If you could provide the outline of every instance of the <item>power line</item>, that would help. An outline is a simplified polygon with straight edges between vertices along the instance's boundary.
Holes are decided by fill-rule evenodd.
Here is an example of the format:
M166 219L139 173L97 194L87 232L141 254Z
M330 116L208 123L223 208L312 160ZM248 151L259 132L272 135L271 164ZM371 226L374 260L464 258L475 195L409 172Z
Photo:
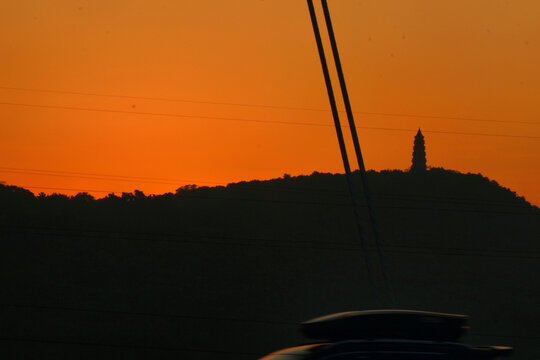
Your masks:
M460 205L470 205L479 204L483 205L490 204L510 205L513 207L517 207L521 208L522 206L513 202L491 201L485 201L478 199L436 197L404 196L378 193L376 197L403 200L437 201L441 201L449 203L454 203ZM54 190L74 191L85 192L117 193L132 193L128 191L84 189L76 188L66 188L42 186L35 186L19 185L19 187L24 188ZM193 197L197 198L214 199L245 200L249 200L244 198L230 197L200 196L188 194L187 193L186 198ZM263 188L259 190L274 192L280 193L282 189L273 189ZM348 205L344 203L328 203L319 203L317 204L332 205ZM341 193L333 192L332 195L346 196L345 194ZM290 188L294 190L304 190L301 188ZM293 203L296 201L284 200L288 203ZM313 202L303 202L301 203L314 204ZM264 199L260 199L260 201L267 201ZM259 200L257 199L248 199L251 200ZM421 208L412 208L415 209L423 209Z
M276 248L299 249L345 251L363 251L361 247L356 245L352 242L335 242L304 240L286 240L231 236L163 233L148 233L113 232L102 230L93 230L83 233L79 230L59 231L58 229L41 227L18 227L12 226L4 229L4 234L8 234L10 230L17 234L24 234L28 233L46 236L66 237L70 239L75 239L112 240L110 239L158 243L209 245L248 246L266 248ZM523 252L494 249L478 249L406 246L402 245L386 245L387 251L391 253L421 255L468 256L495 258L530 259L540 259L540 252ZM368 251L376 251L375 246L368 246ZM285 234L280 238L285 238L291 234Z
M188 199L192 198L196 199L217 200L227 200L236 201L269 203L284 204L291 204L314 205L341 206L350 206L350 203L327 202L311 201L281 200L254 198L231 197L225 196L210 196L187 194L182 196L183 199ZM76 191L91 192L126 193L130 192L109 191L105 190L96 190L74 189L47 187L29 186L25 186L29 188L57 190L63 190Z
M133 311L113 310L95 309L71 307L59 306L32 305L28 304L16 304L0 303L0 307L7 307L42 310L48 311L55 310L75 312L79 312L98 313L116 315L129 315L153 317L177 319L209 320L215 320L231 322L237 322L256 323L276 325L298 325L297 323L278 321L273 321L258 319L249 319L226 317L183 315L176 314L154 313Z
M181 195L181 199L221 200L237 201L263 203L284 204L309 205L344 207L349 207L352 203L344 202L310 201L292 200L281 200L257 198L245 198L234 196L197 195L191 194ZM466 209L450 208L403 206L387 205L377 206L382 209L412 210L435 211L469 213L476 213L497 214L531 216L535 216L536 214L529 212L521 211L523 212L500 210ZM79 189L33 186L32 186L25 186L29 188L55 190L89 192L114 193L131 193L123 191ZM366 205L361 205L362 209L366 207ZM517 204L513 207L520 208Z
M172 102L178 102L199 104L220 105L245 107L262 108L290 110L318 112L329 112L330 110L325 109L305 107L262 104L255 104L232 102L225 102L207 101L188 99L183 99L156 97L97 93L92 92L68 91L45 89L27 88L0 86L0 89L33 92L63 94L85 96L117 98ZM493 119L488 118L458 117L402 113L374 112L360 111L356 111L352 114L363 115L371 115L393 117L418 118L448 120L487 122L506 123L533 125L540 125L540 122L528 121L520 121Z
M92 108L87 108L63 106L20 103L1 102L0 105L27 107L49 109L55 109L79 111L99 112L138 115L168 117L191 119L200 119L244 122L251 123L272 124L301 126L332 127L335 125L329 124L306 122L282 121L274 120L268 120L228 117L219 117L196 115L188 115L168 113L148 112L143 112L119 110ZM540 136L524 135L493 134L489 133L480 133L434 130L423 130L423 132L428 133L456 135L481 136L493 137L514 138L540 139ZM407 132L416 132L416 129L396 128L384 127L357 126L357 128L368 130L396 131Z
M204 316L183 315L155 313L137 312L118 310L109 310L97 309L79 308L60 306L52 306L23 304L14 304L0 303L0 307L8 307L39 310L50 311L58 311L81 312L120 315L129 315L155 317L176 319L176 318L200 320L237 322L258 323L272 325L279 325L298 326L299 323L287 321L273 321L254 319L247 319L231 318ZM510 337L526 339L540 339L540 336L526 335L516 335L490 334L471 332L470 336L495 337Z
M96 347L103 347L122 348L137 349L160 350L179 352L213 353L214 354L242 355L257 356L261 356L264 354L258 353L231 351L213 350L189 348L177 347L169 347L157 346L126 344L95 342L84 342L60 340L50 340L31 338L9 337L2 336L0 340L8 341L23 342L41 343L59 345L74 345Z
M233 196L198 195L188 193L181 195L180 199L226 200L232 201L257 202L264 203L287 204L312 205L329 206L346 207L351 206L351 203L345 202L312 201L290 200L286 199L284 200L268 199L251 197L249 198ZM448 208L432 207L384 205L377 207L383 209L419 210L454 212L473 213L506 214L528 215L533 216L535 213L522 211L520 212L515 211L499 210L469 209ZM40 186L25 186L23 188L51 190L73 191L84 192L119 193L132 193L127 191L99 190L85 189L63 188ZM481 200L470 199L470 203L451 199L444 202L460 205L472 205L476 204L485 205ZM414 200L423 199L422 197L401 197L401 200L412 199ZM508 204L515 208L523 207L516 203L508 202ZM427 202L430 198L424 198ZM499 204L506 204L504 201ZM269 192L269 189L264 190ZM497 202L492 203L497 205Z
M373 232L373 236L377 247L380 267L387 290L393 307L396 307L396 299L391 280L387 270L386 262L380 234L373 206L370 188L366 178L366 170L359 142L354 118L341 63L339 52L336 41L328 5L326 0L321 0L325 21L333 55L335 65L339 80L340 86L351 134L356 155L359 172L370 221ZM312 0L308 0L310 3Z
M56 174L51 172L49 173L35 171L29 170L13 170L0 168L0 172L5 173L25 174L47 176L59 177L70 178L78 178L98 180L117 181L128 182L132 182L136 181L140 183L161 184L174 185L178 186L180 182L174 182L158 181L146 180L134 178L133 179L116 177L110 177L102 176L104 177L95 176L73 175L64 173ZM183 181L183 183L187 183L189 181Z
M34 169L25 168L3 167L0 166L0 171L16 171L25 172L48 173L54 173L70 175L93 176L101 178L107 177L108 178L120 179L141 180L162 181L166 184L173 182L175 183L180 182L192 182L203 183L216 184L220 184L223 182L208 181L198 180L176 179L165 178L147 177L137 176L119 175L92 173L81 172L65 171L54 170Z
M188 352L205 353L235 355L257 356L257 358L266 354L259 353L234 351L211 350L203 349L186 348L176 347L151 346L145 345L133 345L113 343L91 342L83 342L60 340L49 340L32 338L10 337L4 337L0 337L0 340L6 341L39 343L59 345L76 345L81 346L104 347L138 349L159 350L178 352ZM489 337L503 337L512 338L535 339L540 339L540 336L499 335L483 335Z
M377 286L372 262L367 249L367 239L364 228L362 218L355 186L353 181L345 143L332 84L323 44L321 37L316 14L312 0L307 0L308 7L317 47L323 75L332 112L332 116L334 123L346 179L351 199L352 207L356 222L355 223L357 230L360 243L368 277L373 292L378 303L382 306L384 300ZM349 126L353 135L353 140L356 135L356 129L349 122ZM360 166L360 171L365 170Z
M92 192L97 193L122 193L122 191L104 190L84 189L64 188L53 187L39 186L29 186L23 185L25 186L20 186L23 188L49 190L73 191L76 191L80 193L88 193Z
M452 117L432 115L423 115L403 113L393 113L371 112L361 112L355 111L354 114L367 115L372 115L393 117L416 118L428 119L447 120L469 121L484 122L504 123L517 124L536 125L540 125L540 122L526 121L520 121L502 120L482 118L460 117Z
M314 108L263 104L255 104L231 102L222 102L186 99L155 97L130 95L112 94L108 94L88 92L51 90L49 89L39 89L10 87L0 86L0 89L33 92L51 93L88 96L101 97L120 98L140 100L160 101L167 102L176 102L200 104L219 105L262 108L308 111L321 112L327 112L327 110Z
M73 174L80 178L100 180L106 180L115 181L120 178L124 181L129 181L123 179L133 179L133 181L140 181L139 179L156 180L151 183L180 185L173 181L184 182L192 182L216 184L221 184L216 182L197 180L184 180L135 176L123 175L116 175L93 173L66 171L6 167L0 167L0 172L6 172L20 174L31 174L43 176L68 177ZM264 182L269 180L254 180L258 183L252 184L248 182L229 183L227 186L235 185L239 187L254 188L258 191L272 192L274 193L287 192L310 191L345 197L349 197L348 193L322 188L317 188L294 186L285 186L273 187L265 186ZM483 205L490 204L504 204L516 206L521 206L513 202L453 197L433 196L428 197L424 196L408 196L386 193L374 193L378 198L401 199L409 199L431 201L442 201L456 203L470 202ZM77 189L67 188L33 186L20 185L21 187L42 189L75 191L90 192L117 193L127 192L126 191L104 190Z
M118 110L91 108L87 108L63 106L20 103L14 103L2 102L0 105L16 106L49 109L55 109L79 111L100 112L138 115L172 117L194 119L202 119L245 122L289 125L312 126L328 127L333 125L318 123L281 121L253 119L230 117L221 117L177 114L169 113L145 112Z

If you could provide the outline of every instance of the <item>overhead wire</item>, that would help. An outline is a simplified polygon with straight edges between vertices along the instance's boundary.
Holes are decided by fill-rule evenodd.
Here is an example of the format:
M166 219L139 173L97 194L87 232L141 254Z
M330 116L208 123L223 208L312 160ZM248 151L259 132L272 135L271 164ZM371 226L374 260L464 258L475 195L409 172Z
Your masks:
M525 215L535 215L532 208L527 207L526 204L520 204L515 202L491 201L483 201L480 199L468 199L464 198L460 199L440 197L404 196L389 194L377 194L378 198L388 197L392 200L410 201L411 200L427 202L446 203L457 205L481 206L484 207L487 205L495 206L499 205L524 210L522 211L494 210L462 208L451 208L411 206L384 205L378 206L378 208L385 209L431 210L470 213L514 214ZM180 199L195 199L218 200L241 201L283 204L290 204L313 205L346 207L352 204L348 202L316 201L311 201L288 199L270 199L258 197L243 197L236 195L223 196L194 194L188 192L178 195ZM114 194L130 194L133 192L127 191L122 191L95 189L69 188L43 186L21 185L22 188L50 190L75 191L82 193L89 193L96 192ZM279 193L281 189L260 189L264 192L268 192ZM344 194L338 194L341 196L347 196ZM240 189L247 191L251 189ZM158 197L164 195L155 195Z
M327 109L295 106L290 106L266 104L256 104L233 102L224 102L174 98L112 94L78 91L68 91L49 89L26 88L16 87L0 86L0 89L33 92L49 93L98 97L121 98L128 99L173 102L215 105L238 106L243 107L262 108L303 111L320 112L328 112L331 111ZM504 123L531 125L540 125L540 121L530 121L508 120L484 118L447 116L403 113L383 112L355 111L353 113L359 115L370 115L392 117L419 118L430 119L468 121Z
M248 319L226 318L207 316L198 316L158 313L136 312L120 310L85 309L62 306L56 306L20 304L2 304L2 306L10 306L28 309L55 311L65 311L92 312L108 314L161 317L172 318L191 318L197 320L210 320L259 323L277 326L291 326L296 325L296 323L284 321L270 321L258 319ZM481 256L485 257L508 258L540 258L540 256L534 256L530 253L522 253L526 256L518 256L512 255L505 251L499 255L485 254L485 249L482 249L483 254L473 254L468 251L468 253L452 253L437 251L427 248L415 248L423 251L412 251L416 254L432 254L436 253L445 255L456 256L471 255L476 257ZM198 349L174 348L165 348L142 345L137 348L147 348L166 349L176 351L198 351ZM111 346L116 347L115 343L82 343L74 341L69 344L96 346ZM501 334L473 334L486 337L509 337L509 336ZM537 337L512 334L511 338L537 339ZM4 338L1 340L12 341L18 341L22 338ZM409 253L402 250L395 252L404 253ZM164 239L156 239L158 243ZM355 250L348 247L347 251ZM25 338L21 341L26 341L30 338ZM220 243L231 245L228 241L227 243ZM141 240L139 239L128 239L131 240ZM105 238L110 239L110 235ZM53 339L53 343L58 342ZM119 347L125 347L123 344ZM212 350L208 352L216 352Z
M42 176L69 177L68 175L77 175L81 178L96 180L116 181L119 178L140 182L140 179L148 179L159 184L171 184L180 186L179 182L218 184L223 184L219 182L203 180L184 180L169 178L159 178L124 175L117 175L68 171L52 170L28 168L22 168L4 167L0 166L0 172L7 172L17 174L30 174ZM293 192L297 194L300 192L306 193L311 192L320 194L333 195L344 197L350 197L346 192L333 190L328 188L304 186L294 186L279 184L272 185L265 182L278 181L282 178L277 179L244 181L227 183L227 185L219 185L225 187L233 187L233 190L252 190L276 193ZM373 193L378 197L386 197L392 199L409 199L431 201L440 201L458 203L470 202L486 205L492 204L521 205L510 201L498 201L489 199L467 198L456 196L449 197L445 196L406 195L391 193ZM115 193L130 192L125 190L97 190L77 188L77 189L33 185L20 185L20 187L33 188L39 188L55 190L79 191L86 192L104 192ZM324 174L323 175L338 176L341 174Z
M152 116L171 117L191 119L203 119L212 120L233 121L255 123L261 123L306 126L312 126L329 127L329 124L302 122L281 121L273 120L251 119L247 118L229 117L206 116L202 115L194 115L170 113L150 112L131 111L121 110L104 109L96 108L63 106L51 105L6 102L0 102L0 105L26 107L48 109L55 109L79 111L97 112L139 115Z
M396 305L396 300L389 274L387 269L381 237L378 226L372 199L370 187L366 177L366 171L357 133L356 126L341 63L339 52L336 41L328 5L326 0L321 0L325 21L334 59L336 69L340 85L343 100L346 111L349 126L352 137L354 147L362 186L374 239L377 247L381 271L383 275L383 280L390 299L391 304L394 308Z
M283 326L283 325L294 326L298 326L299 323L287 321L272 321L256 319L228 318L209 316L204 316L182 315L163 313L152 313L136 311L115 310L101 309L95 309L59 306L26 304L0 303L0 307L7 307L52 311L84 312L105 314L118 315L131 315L138 316L157 317L174 319L178 318L199 320L237 322L258 323L263 324ZM477 333L475 332L470 335L476 336L489 337L512 337L526 339L540 339L540 336L516 334L509 335L499 334L493 334Z
M124 191L104 190L91 189L69 188L56 187L42 186L35 186L21 185L20 187L27 189L55 190L66 191L72 191L82 193L108 193L113 194L117 193L121 193Z
M192 182L214 184L221 184L222 182L202 180L175 179L169 178L150 177L142 176L122 175L79 172L60 170L54 170L38 169L30 168L10 167L6 167L0 166L0 171L9 171L32 172L41 174L48 175L47 173L54 173L70 175L91 176L102 178L121 179L138 180L136 181L147 180L161 182L168 184L172 182L176 183L181 182Z
M25 234L42 236L42 238L25 238L25 240L33 240L46 241L50 240L49 236L74 240L107 240L107 245L112 240L136 241L155 244L162 243L177 245L193 244L197 245L246 246L263 248L347 251L360 252L364 250L352 240L349 242L301 240L294 239L288 240L283 240L291 237L291 234L283 234L278 238L264 238L218 235L207 235L183 233L167 233L112 231L107 230L63 229L34 226L16 226L4 227L0 235L6 238L13 234ZM540 253L536 251L529 251L525 252L506 249L485 249L430 246L386 245L388 253L415 255L471 256L478 258L523 259L540 259ZM369 251L375 252L376 248L372 246L368 246Z
M59 345L75 345L82 346L101 347L124 348L137 349L160 350L178 352L192 352L201 353L224 354L235 355L258 356L265 355L260 353L235 351L215 350L178 347L170 347L146 345L127 344L100 342L86 342L62 340L41 339L25 337L27 338L19 337L0 336L0 340L8 341L41 343Z
M135 349L158 350L177 352L187 352L219 354L254 356L260 357L266 354L252 352L200 349L180 347L169 347L145 345L126 344L114 343L92 342L84 342L61 340L40 339L27 337L26 338L18 337L1 336L0 340L16 342L27 342L48 344L61 345L72 345L98 347L124 348ZM498 337L515 338L533 340L540 339L540 336L499 335L488 335L474 334L486 337Z
M120 177L112 176L108 177L108 176L79 175L64 173L45 172L36 171L32 170L12 170L8 168L0 168L0 172L4 173L25 174L45 176L61 177L66 178L77 178L97 180L119 181L126 182L131 182L154 184L178 185L182 183L186 183L191 182L186 180L182 181L175 182L169 181L162 181L146 180L138 178ZM215 182L214 185L219 183ZM203 183L202 181L199 183Z
M373 292L380 305L383 305L384 300L377 287L373 265L367 250L367 240L361 214L355 185L352 179L350 164L348 158L347 151L341 126L331 79L325 53L323 46L316 14L312 0L307 0L308 8L316 42L319 57L322 69L333 118L341 156L351 200L358 235L362 249L368 277ZM353 127L350 131L356 133L356 131Z
M203 316L180 314L162 313L158 313L139 311L113 310L109 309L97 309L62 306L39 305L27 304L4 303L0 303L0 307L6 307L42 310L48 311L53 310L76 312L98 313L116 315L129 315L177 319L208 320L214 320L230 322L236 322L255 323L277 325L297 325L295 322L275 321L260 319L240 318L213 316Z
M310 205L344 207L349 207L353 204L346 202L310 201L295 200L285 199L285 200L254 198L246 198L234 196L196 195L192 194L187 194L179 196L180 199L219 200L249 202L272 204L284 204L288 205L292 204L301 205ZM409 210L432 211L448 212L467 213L481 213L488 214L511 215L530 216L534 217L539 215L527 209L523 211L494 210L478 209L456 208L434 207L412 206L386 205L381 205L377 208L388 210ZM70 189L44 187L30 187L28 188L47 189L72 190ZM366 204L359 207L365 208ZM95 191L93 190L87 190L86 192ZM123 193L131 194L127 192L121 192ZM518 208L517 204L514 208ZM109 192L103 190L102 192Z
M334 127L334 125L321 123L308 122L288 121L270 120L230 117L224 117L200 115L194 115L170 113L132 111L94 108L88 107L79 107L22 103L6 102L0 102L0 105L25 107L47 109L57 109L75 111L82 111L108 113L166 117L190 119L198 119L240 122L249 123L274 124L284 125L301 126L330 127ZM520 135L500 134L476 132L445 131L441 130L423 130L423 132L428 133L456 135L479 136L511 138L540 139L540 136L528 135ZM413 129L389 127L357 126L358 129L389 131L416 132L418 129Z

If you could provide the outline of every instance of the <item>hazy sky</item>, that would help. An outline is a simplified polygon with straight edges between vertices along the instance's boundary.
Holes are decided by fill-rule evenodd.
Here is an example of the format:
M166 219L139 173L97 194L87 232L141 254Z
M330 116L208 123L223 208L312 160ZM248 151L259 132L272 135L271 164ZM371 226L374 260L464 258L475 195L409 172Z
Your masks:
M0 3L0 180L36 191L53 192L50 188L132 192L135 187L151 194L171 191L188 182L206 185L314 172L343 172L307 7L305 0L138 1L134 0L7 0ZM413 137L419 126L426 136L428 165L484 174L540 206L540 5L540 1L329 0L354 112L368 169L405 169L410 166ZM167 179L165 184L149 179L104 180L102 174ZM64 93L15 90L7 88L40 89L68 92ZM125 96L187 100L171 101L130 98ZM110 94L123 97L90 96L72 93ZM39 175L35 170L52 171L61 176ZM89 176L64 172L100 174ZM233 119L263 120L257 122Z

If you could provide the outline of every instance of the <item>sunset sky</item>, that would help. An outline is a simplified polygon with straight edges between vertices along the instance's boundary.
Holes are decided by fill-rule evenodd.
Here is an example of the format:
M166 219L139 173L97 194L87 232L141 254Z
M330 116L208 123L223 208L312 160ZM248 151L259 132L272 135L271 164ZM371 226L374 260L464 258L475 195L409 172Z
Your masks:
M0 181L47 193L88 191L100 198L110 192L142 190L146 193L165 193L186 184L213 185L246 180L343 170L310 20L305 0L151 0L7 0L0 3ZM540 206L540 1L329 0L329 3L367 169L407 169L410 165L414 134L420 126L425 136L428 165L485 175Z

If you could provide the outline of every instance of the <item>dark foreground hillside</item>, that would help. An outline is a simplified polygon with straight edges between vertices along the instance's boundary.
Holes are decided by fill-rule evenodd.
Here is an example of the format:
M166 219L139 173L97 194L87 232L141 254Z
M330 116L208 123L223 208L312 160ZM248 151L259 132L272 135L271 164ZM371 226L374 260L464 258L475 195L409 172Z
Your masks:
M140 192L96 200L84 193L71 198L60 195L35 197L24 189L0 185L0 351L3 358L30 359L179 359L253 359L272 350L306 341L296 332L296 324L311 317L339 311L380 307L369 286L344 176L315 173L311 176L289 177L267 181L253 181L212 188L183 187L174 193L148 197ZM369 174L390 274L400 308L471 314L471 330L466 340L478 344L515 345L517 360L540 357L540 293L537 277L540 272L540 211L514 193L481 176L434 169L422 174L390 171ZM376 259L373 243L369 254Z

